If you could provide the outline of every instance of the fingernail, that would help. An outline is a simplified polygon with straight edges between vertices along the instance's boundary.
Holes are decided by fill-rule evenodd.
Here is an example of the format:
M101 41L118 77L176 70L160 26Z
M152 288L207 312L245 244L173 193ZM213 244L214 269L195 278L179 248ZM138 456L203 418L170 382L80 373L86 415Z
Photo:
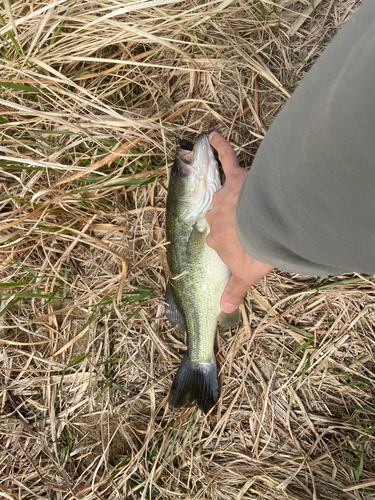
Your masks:
M228 302L223 302L221 305L222 310L227 313L231 313L235 311L237 308L239 306Z
M216 133L216 131L214 131L210 133L209 136L209 137L210 142Z

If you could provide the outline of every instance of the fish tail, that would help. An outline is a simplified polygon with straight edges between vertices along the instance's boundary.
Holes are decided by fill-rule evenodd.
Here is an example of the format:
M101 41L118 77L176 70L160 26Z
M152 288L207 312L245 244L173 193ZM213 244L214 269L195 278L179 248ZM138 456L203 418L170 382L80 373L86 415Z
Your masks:
M178 408L183 407L195 400L201 410L206 413L215 405L218 400L220 393L216 361L214 357L211 362L203 363L193 362L186 353L176 373L170 392L168 402L169 406L173 408Z

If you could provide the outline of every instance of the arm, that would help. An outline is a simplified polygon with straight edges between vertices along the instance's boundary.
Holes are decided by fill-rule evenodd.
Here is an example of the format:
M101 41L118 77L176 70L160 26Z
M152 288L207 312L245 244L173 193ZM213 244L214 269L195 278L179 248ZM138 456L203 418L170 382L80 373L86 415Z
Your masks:
M239 194L235 209L235 234L241 247L254 261L250 266L255 271L255 262L268 262L270 267L261 266L259 279L273 266L300 274L321 275L358 271L371 274L375 273L375 1L367 0L330 44L273 123L261 145L249 174L236 184ZM214 201L213 214L209 213L207 219L211 226L212 218L217 219L207 243L221 255L219 230L222 226ZM242 276L249 286L255 282L246 273L235 270L227 263L233 273L232 284ZM246 286L244 281L241 286L235 286L236 305L240 303L239 297L244 295ZM218 133L209 138L219 152L228 146L218 142ZM228 297L226 289L223 294L222 307Z
M206 215L206 219L210 227L210 232L206 239L206 243L217 252L221 259L231 270L232 275L224 291L221 301L221 309L229 313L234 311L242 301L249 287L259 281L262 277L273 269L272 265L265 264L251 257L244 249L237 237L235 227L235 213L240 190L249 172L239 166L235 153L231 145L217 132L212 132L208 138L217 151L225 173L226 179L224 186L213 194L213 208Z

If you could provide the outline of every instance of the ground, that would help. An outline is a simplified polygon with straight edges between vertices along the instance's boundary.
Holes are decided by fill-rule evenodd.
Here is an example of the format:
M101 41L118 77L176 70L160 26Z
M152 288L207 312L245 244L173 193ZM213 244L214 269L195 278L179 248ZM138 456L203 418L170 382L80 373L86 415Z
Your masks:
M215 415L202 415L195 406L171 412L166 401L173 376L185 349L185 337L171 328L165 319L163 300L167 276L164 204L176 136L192 140L199 133L217 129L234 145L241 164L247 168L272 121L329 42L362 3L357 0L223 0L205 1L151 0L147 2L66 0L25 2L4 0L0 12L0 135L0 305L0 499L151 499L299 500L318 499L361 500L375 498L374 406L375 279L355 274L318 279L275 271L250 290L242 308L242 323L237 329L219 331L219 358L222 395Z

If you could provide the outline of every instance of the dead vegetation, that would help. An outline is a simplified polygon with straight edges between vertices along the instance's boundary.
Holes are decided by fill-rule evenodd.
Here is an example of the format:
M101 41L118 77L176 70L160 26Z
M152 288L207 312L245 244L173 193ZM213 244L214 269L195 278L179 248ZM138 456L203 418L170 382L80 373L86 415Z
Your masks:
M169 327L164 316L163 297L166 276L164 206L169 166L176 136L192 139L200 132L216 128L234 144L243 165L249 166L262 137L280 109L332 37L360 5L359 0L225 0L203 1L154 0L139 2L66 0L26 2L4 0L0 20L0 187L0 367L0 498L19 499L259 499L282 500L327 499L354 500L374 498L374 404L375 280L358 275L318 280L275 271L249 292L243 311L243 325L235 331L220 331L222 395L216 416L201 416L194 407L172 413L166 406L167 393L184 348L184 338Z

